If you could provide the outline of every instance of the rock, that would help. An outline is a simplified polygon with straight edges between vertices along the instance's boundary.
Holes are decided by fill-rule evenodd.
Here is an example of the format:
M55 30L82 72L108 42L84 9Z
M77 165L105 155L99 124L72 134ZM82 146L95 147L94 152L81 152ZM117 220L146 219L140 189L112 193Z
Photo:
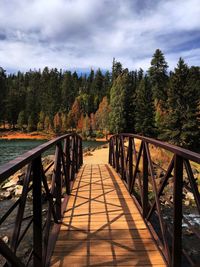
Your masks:
M187 192L186 197L187 200L194 200L194 196L193 193L189 192Z
M20 196L22 194L23 186L22 185L18 185L15 187L15 191L13 192L15 192L15 196Z
M5 236L1 239L7 244L9 240L8 236Z
M10 178L5 182L1 188L6 189L10 187L14 187L18 182L20 179L20 178L24 176L24 171L23 173L20 169L20 171L16 172L14 175L10 176Z
M2 188L5 189L13 186L16 185L16 181L12 179L9 181L5 184L4 184Z
M185 206L189 206L190 205L190 201L188 200L187 200L184 202Z
M8 199L12 198L12 192L8 191L1 191L0 194L0 198L1 200Z
M13 187L6 188L6 191L12 193L13 193L13 192L15 188L15 186L11 186Z

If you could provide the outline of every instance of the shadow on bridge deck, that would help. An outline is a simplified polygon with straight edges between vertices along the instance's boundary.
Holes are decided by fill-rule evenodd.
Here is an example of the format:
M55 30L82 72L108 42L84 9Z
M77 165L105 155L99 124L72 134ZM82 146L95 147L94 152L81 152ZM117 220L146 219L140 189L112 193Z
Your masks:
M74 184L72 192L68 202L58 237L51 260L51 266L132 266L166 266L164 261L149 232L141 216L136 207L125 186L114 170L106 164L85 164L80 170Z

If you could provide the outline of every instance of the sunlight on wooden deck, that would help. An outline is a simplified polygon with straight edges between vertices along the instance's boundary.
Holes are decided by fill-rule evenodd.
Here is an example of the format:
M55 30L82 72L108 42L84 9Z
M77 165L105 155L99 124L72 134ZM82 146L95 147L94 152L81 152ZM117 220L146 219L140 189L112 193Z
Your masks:
M166 266L164 261L134 203L123 183L113 169L106 164L85 164L79 172L72 191L64 216L60 231L51 260L51 266L108 266Z

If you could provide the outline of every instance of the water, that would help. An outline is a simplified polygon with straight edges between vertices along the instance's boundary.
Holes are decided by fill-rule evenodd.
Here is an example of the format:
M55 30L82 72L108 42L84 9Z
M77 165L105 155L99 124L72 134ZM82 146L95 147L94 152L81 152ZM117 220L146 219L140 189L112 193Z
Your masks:
M46 142L46 140L8 140L0 139L0 165L2 165L7 162L8 162L13 159L29 150L30 150ZM105 143L106 142L88 141L83 141L83 148L93 147L97 147ZM51 154L54 152L53 148L49 153Z

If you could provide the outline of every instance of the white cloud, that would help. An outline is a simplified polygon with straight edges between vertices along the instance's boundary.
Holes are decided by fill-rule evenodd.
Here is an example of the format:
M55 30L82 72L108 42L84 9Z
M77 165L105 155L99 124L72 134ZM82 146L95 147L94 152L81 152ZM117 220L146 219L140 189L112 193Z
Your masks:
M145 0L141 1L137 0L58 0L32 0L10 1L0 0L0 65L6 69L19 70L27 70L31 68L42 68L45 66L61 68L75 68L80 69L93 67L110 68L113 56L122 62L124 66L133 69L142 67L146 70L149 66L151 57L156 48L160 48L164 53L171 68L175 66L177 61L180 56L185 57L186 61L189 65L195 65L199 64L199 58L196 53L200 50L200 9L199 0L167 0L153 1Z

